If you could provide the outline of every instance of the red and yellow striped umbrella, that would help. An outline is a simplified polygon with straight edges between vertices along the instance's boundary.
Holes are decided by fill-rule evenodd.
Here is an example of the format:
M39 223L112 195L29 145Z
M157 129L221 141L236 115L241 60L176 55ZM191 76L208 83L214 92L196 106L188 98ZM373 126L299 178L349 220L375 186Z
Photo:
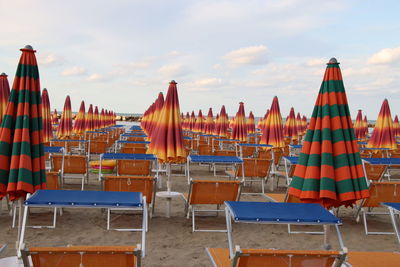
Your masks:
M189 129L190 131L194 131L196 122L196 117L194 111L192 111L191 114L190 118Z
M147 152L149 154L155 154L160 162L171 163L181 163L186 161L186 153L184 148L179 102L178 94L175 80L171 81L169 86L164 105L159 116L159 122L155 131L156 131L152 139Z
M307 117L304 115L303 114L302 120L303 132L306 133L307 127Z
M75 119L73 130L75 134L82 134L84 133L86 129L85 120L85 104L82 100L79 111Z
M354 124L354 129L355 135L357 139L365 139L365 131L364 124L362 116L362 110L358 110L358 111L355 123Z
M289 137L292 140L296 140L298 139L298 135L296 121L294 108L292 107L285 123L284 131L284 135L285 137Z
M94 119L93 108L92 104L90 104L85 120L85 131L93 131L95 130Z
M204 125L204 120L203 115L201 110L199 110L198 116L197 116L195 124L194 129L193 131L199 133L201 133L203 131Z
M141 122L141 126L144 131L148 136L151 128L151 121L154 109L154 103L152 103L148 109L145 112Z
M254 134L255 132L255 121L254 116L252 112L253 111L250 111L249 116L247 122L247 128L248 134Z
M65 102L63 112L61 116L60 122L56 132L56 137L59 139L65 139L71 136L72 134L72 118L71 103L70 98L71 97L67 96Z
M99 111L97 106L95 106L94 114L93 117L94 125L94 129L96 130L101 128L100 121L100 116Z
M369 135L369 127L367 117L365 114L364 117L363 123L366 137L370 136Z
M8 77L5 73L1 73L0 76L0 125L5 114L8 101L10 93L10 90L8 81L7 77Z
M43 143L47 143L53 138L53 134L51 122L50 105L49 97L47 89L43 89L42 96L42 109L41 107L42 112L43 128Z
M22 51L6 110L0 129L0 199L8 194L12 201L21 197L24 198L27 193L34 193L37 189L46 189L45 162L44 156L41 103L40 84L39 73L35 53L31 46L27 46L20 51Z
M227 137L227 132L229 125L229 121L227 113L226 115L226 110L224 105L222 105L219 115L218 121L216 122L215 129L215 134L223 138Z
M164 103L164 97L162 92L160 92L157 98L153 107L153 110L151 120L149 134L149 138L147 139L151 140L151 139L155 133L155 131L159 122L161 111L163 109Z
M213 135L218 135L217 123L218 124L220 120L220 117L218 113L216 116L215 122L214 120L214 126Z
M105 128L105 122L106 124L105 119L105 115L104 110L102 107L100 114L99 119L100 117L100 128Z
M247 128L246 118L245 116L244 103L240 101L239 105L239 109L234 120L234 122L232 130L232 139L236 139L242 141L240 142L245 142L247 139L247 133L248 135Z
M262 119L261 123L258 124L260 124L259 128L261 131L262 132L264 128L266 128L267 117L268 117L270 111L268 108L263 118Z
M54 113L52 113L51 117L51 121L53 125L55 125L59 124L58 114L56 109L54 109Z
M355 204L357 200L368 198L369 192L361 161L359 150L355 136L339 64L333 57L328 63L308 128L292 181L287 192L304 202L319 203L327 208Z
M300 113L298 111L296 118L296 123L297 131L298 135L302 135L304 134L303 132L302 121Z
M189 123L190 125L190 116L189 112L187 112L184 120L182 124L182 126L183 130L188 131L186 130L190 130Z
M208 134L213 134L215 125L214 121L213 116L212 108L209 108L209 110L204 126L203 133Z
M400 135L400 126L399 122L398 117L396 114L394 120L393 125L395 137L399 137Z
M367 147L372 148L382 148L397 149L397 145L394 132L393 125L392 117L391 116L389 104L387 99L385 99L382 104L372 135L368 142Z
M271 107L269 110L268 115L264 122L264 126L262 130L262 134L260 144L264 144L271 145L276 148L284 147L285 145L283 135L283 127L278 98L279 97L275 96L272 102Z

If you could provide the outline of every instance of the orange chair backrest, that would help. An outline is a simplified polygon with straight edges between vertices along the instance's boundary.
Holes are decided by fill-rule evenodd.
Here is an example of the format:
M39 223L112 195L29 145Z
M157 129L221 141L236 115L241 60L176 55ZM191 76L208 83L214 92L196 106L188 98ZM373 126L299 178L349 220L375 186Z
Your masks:
M266 177L269 173L271 162L271 160L265 159L253 158L249 158L251 159L243 159L244 163L244 176L247 177L258 177L262 178ZM237 176L241 177L242 173L242 165L239 165Z
M215 150L214 155L217 156L236 156L236 151L230 150Z
M369 188L370 192L370 197L363 202L363 207L380 207L382 202L400 202L400 182L374 182L372 183L371 183Z
M123 147L132 147L145 148L146 146L146 144L144 143L125 143L124 142Z
M198 154L201 155L212 155L212 147L210 145L206 144L199 144L198 149Z
M254 155L256 149L255 147L251 147L243 146L241 147L242 153L242 157L250 157Z
M272 159L271 150L269 149L265 150L263 149L259 149L258 152L258 157L256 158L263 159Z
M147 148L145 147L125 147L125 146L121 148L121 153L138 154L146 154Z
M149 176L150 172L151 162L147 160L119 160L118 163L118 168L117 170L119 175L140 175Z
M65 155L64 158L64 173L81 174L86 174L87 170L87 160L86 156L80 155ZM54 155L52 156L53 164L53 171L57 171L61 170L62 160L62 155Z
M238 259L236 267L270 267L301 267L305 266L324 267L332 267L335 260L340 258L341 256L340 252L336 251L294 251L288 250L256 249L245 249L238 255Z
M90 153L97 154L107 153L106 152L108 146L108 143L105 141L99 141L95 140L97 141L91 141L90 144Z
M50 172L46 172L46 189L51 190L58 190L60 189L59 182L59 173L54 171L48 171Z
M115 247L83 247L44 247L30 248L29 250L34 267L60 267L83 266L87 267L91 266L102 267L109 267L107 266L119 267L136 266L136 262L135 247L131 246Z
M386 170L387 166L385 165L377 165L366 163L364 165L367 178L370 180L376 181L380 180Z
M149 205L152 201L154 189L154 183L155 179L154 177L136 176L104 176L104 191L133 192L140 192L146 197L146 201Z
M193 205L198 204L222 204L226 201L236 201L238 197L240 185L240 181L217 181L201 180L191 181L191 190L189 200L189 204Z
M131 136L126 138L128 139L126 140L131 141L145 141L145 137L141 137Z

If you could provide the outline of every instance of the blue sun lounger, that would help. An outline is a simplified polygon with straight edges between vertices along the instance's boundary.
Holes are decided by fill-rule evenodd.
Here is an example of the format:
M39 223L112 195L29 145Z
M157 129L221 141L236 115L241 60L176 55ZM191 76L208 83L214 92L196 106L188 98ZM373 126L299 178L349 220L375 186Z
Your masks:
M24 238L30 206L31 207L54 208L56 213L57 208L98 208L127 210L142 211L143 217L141 228L121 229L115 229L113 230L126 231L142 231L142 238L143 256L145 249L145 237L148 226L148 213L146 199L140 192L122 192L100 191L89 191L67 190L38 190L32 196L28 195L24 205L21 234L19 242L19 251L24 248ZM110 230L110 215L108 211L107 222L107 230ZM55 228L56 222L56 214L53 220L53 225L47 228Z
M231 259L234 255L234 250L232 232L232 221L236 223L267 224L319 225L331 225L335 226L340 246L343 250L344 246L339 227L342 223L340 219L335 216L318 204L304 203L286 203L264 202L225 201L226 222L227 228L228 242ZM325 244L325 247L329 247L329 244Z

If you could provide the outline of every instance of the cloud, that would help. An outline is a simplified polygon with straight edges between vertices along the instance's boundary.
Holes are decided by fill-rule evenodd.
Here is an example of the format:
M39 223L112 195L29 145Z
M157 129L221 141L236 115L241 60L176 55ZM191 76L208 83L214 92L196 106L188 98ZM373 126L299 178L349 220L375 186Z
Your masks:
M164 65L158 69L158 72L164 76L168 77L170 79L175 79L175 77L184 76L190 73L192 71L187 67L180 63L174 63L170 64Z
M86 78L87 81L94 82L101 82L108 81L110 78L107 76L106 76L99 74L95 73L90 75Z
M228 53L224 56L224 58L227 62L228 66L235 67L237 67L243 65L256 65L265 64L268 62L267 57L268 48L266 46L262 45L257 45L259 46L253 46L241 48L232 51Z
M385 48L374 54L368 59L368 63L371 64L388 64L400 59L400 47L396 47L398 48Z
M306 65L312 67L317 66L321 67L325 65L327 63L327 59L319 58L313 58L315 59L311 59L306 62Z
M75 66L74 67L65 69L61 74L63 75L61 76L78 76L83 75L87 73L86 69L82 68L84 67Z
M39 54L37 61L38 59L38 65L41 66L47 66L60 65L63 63L64 59L56 55L52 54L41 54L40 56Z

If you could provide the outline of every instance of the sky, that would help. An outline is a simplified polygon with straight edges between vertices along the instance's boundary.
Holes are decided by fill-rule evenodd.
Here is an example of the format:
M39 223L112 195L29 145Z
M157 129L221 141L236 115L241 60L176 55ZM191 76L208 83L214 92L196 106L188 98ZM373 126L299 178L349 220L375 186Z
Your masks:
M398 16L400 1L282 0L278 1L262 0L153 0L75 1L42 0L38 1L0 0L0 16L2 20L0 46L0 71L8 74L11 87L20 55L19 49L29 43L35 49L39 67L41 87L48 89L52 108L62 109L66 95L70 95L74 112L78 110L81 101L118 112L129 113L143 113L157 97L159 92L166 94L169 81L177 80L180 108L182 112L202 109L205 114L210 106L216 114L224 103L230 116L235 114L241 101L245 103L246 116L251 110L257 116L263 116L271 104L273 96L278 95L282 116L286 116L293 105L295 111L310 118L327 63L331 57L336 57L340 63L352 117L355 118L358 109L362 109L369 119L376 119L383 100L388 98L393 116L400 113L400 20Z

